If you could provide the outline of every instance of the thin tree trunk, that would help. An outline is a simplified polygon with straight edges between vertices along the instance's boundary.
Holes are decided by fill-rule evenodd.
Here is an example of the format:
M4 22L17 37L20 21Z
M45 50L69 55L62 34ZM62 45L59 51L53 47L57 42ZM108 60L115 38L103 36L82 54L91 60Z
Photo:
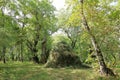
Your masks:
M69 38L71 42L71 46L73 50L74 49L76 45L77 41L77 38L71 39L73 38L69 35L69 31L65 30L65 34L66 33L68 38Z
M16 60L14 59L14 55L12 51L11 53L11 57L12 61Z
M81 2L81 12L83 23L83 24L88 32L91 38L92 44L94 48L95 52L96 50L96 55L99 63L100 69L101 74L110 75L111 76L115 76L115 75L111 69L107 68L107 67L104 60L100 47L99 47L95 37L92 33L89 26L85 16L84 13L83 6L84 0L79 1Z
M22 41L21 43L20 47L21 45L21 51L20 49L21 53L20 52L21 56L20 60L23 62L23 50Z
M14 54L13 53L14 47L13 47L11 48L10 48L11 60L14 61Z
M3 56L2 55L3 59L3 63L6 63L5 56L6 51L6 47L4 45L3 47L3 52L2 50ZM3 7L5 6L1 7L2 17L6 16L4 14L5 7ZM5 19L6 18L2 19L2 27L5 28Z
M2 55L3 58L3 63L6 63L5 55L6 51L6 47L3 47L3 52L2 50L3 56Z
M21 59L20 59L23 63L23 41L22 43L23 40L21 38L21 45L20 43L21 49L21 54L20 52L21 56ZM22 29L21 30L23 31L25 26L25 22L23 22L22 25ZM25 14L22 15L25 17ZM23 32L22 35L24 35Z

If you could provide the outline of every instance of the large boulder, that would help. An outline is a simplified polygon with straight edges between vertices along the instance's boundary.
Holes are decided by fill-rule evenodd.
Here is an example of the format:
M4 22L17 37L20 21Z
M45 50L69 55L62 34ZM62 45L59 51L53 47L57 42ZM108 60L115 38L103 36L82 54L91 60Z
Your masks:
M81 66L81 62L79 56L77 56L74 52L73 54L72 50L68 44L64 42L60 42L58 43L57 43L51 51L47 62L45 65L45 67L53 67L51 68L64 67L68 66L75 67L80 67Z

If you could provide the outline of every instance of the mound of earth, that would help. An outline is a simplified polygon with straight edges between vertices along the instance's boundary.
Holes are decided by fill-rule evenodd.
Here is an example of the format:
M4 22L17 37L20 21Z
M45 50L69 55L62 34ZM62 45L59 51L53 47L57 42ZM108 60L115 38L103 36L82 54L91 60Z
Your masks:
M68 66L75 67L80 67L81 66L81 62L79 56L77 56L74 52L73 54L72 50L68 44L64 42L61 42L57 43L51 51L47 62L45 65L45 67L50 67L54 68L61 67L70 67Z

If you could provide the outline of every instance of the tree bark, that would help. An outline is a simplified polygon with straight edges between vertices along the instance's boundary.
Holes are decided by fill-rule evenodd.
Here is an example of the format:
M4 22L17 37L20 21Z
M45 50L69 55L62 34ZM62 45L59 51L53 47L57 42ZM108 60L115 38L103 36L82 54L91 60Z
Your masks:
M21 61L23 62L24 61L23 50L23 41L24 41L21 37L21 39L20 43L21 41L20 46L20 52L21 50L20 55L21 55L20 60ZM25 25L26 24L23 20L22 24L22 28L21 31L23 32ZM24 18L25 16L25 14L23 13ZM21 34L24 35L23 33Z
M3 63L6 63L5 56L6 51L6 47L4 45L2 50L3 56L2 55L3 59ZM5 17L4 13L5 7L3 6L2 5L1 10L2 16ZM5 19L6 18L2 19L2 27L5 28Z
M32 59L33 61L34 62L39 64L39 59L37 55L38 50L37 49L37 45L38 41L36 39L36 42L35 40L33 44L31 41L27 40L27 45L29 49L33 55Z
M12 47L10 48L11 60L14 61L15 59L14 60L15 55L13 53L14 47Z
M6 51L6 47L3 47L3 52L2 50L3 56L2 55L3 60L3 63L6 63L5 55Z
M42 50L40 61L40 63L45 64L47 61L49 54L49 49L47 52L46 42L47 44L47 40L48 39L44 38L41 44L42 48L41 50Z
M23 63L23 50L22 41L20 45L21 51L20 49L21 53L20 51L21 57L20 55L20 59Z
M96 52L96 54L100 68L100 70L101 74L113 76L115 76L114 72L110 69L108 68L107 67L104 60L100 47L99 47L95 37L92 33L89 26L85 16L84 13L83 7L84 1L85 0L82 0L80 1L81 5L81 13L83 24L88 32L89 36L90 34L92 44L94 48L94 49Z

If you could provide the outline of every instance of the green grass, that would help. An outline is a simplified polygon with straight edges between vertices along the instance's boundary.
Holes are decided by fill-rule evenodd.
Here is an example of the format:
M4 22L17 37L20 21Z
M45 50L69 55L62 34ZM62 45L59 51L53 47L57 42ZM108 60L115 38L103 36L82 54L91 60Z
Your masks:
M0 63L0 80L120 80L120 77L116 78L112 77L108 77L100 76L98 72L91 68L92 69L79 69L63 68L59 68L61 69L55 68L57 69L49 68L43 68L43 66L41 65L36 64L28 62L20 63L22 62L9 62L6 64ZM119 75L120 69L120 67L116 67L118 68L115 68L116 71Z

